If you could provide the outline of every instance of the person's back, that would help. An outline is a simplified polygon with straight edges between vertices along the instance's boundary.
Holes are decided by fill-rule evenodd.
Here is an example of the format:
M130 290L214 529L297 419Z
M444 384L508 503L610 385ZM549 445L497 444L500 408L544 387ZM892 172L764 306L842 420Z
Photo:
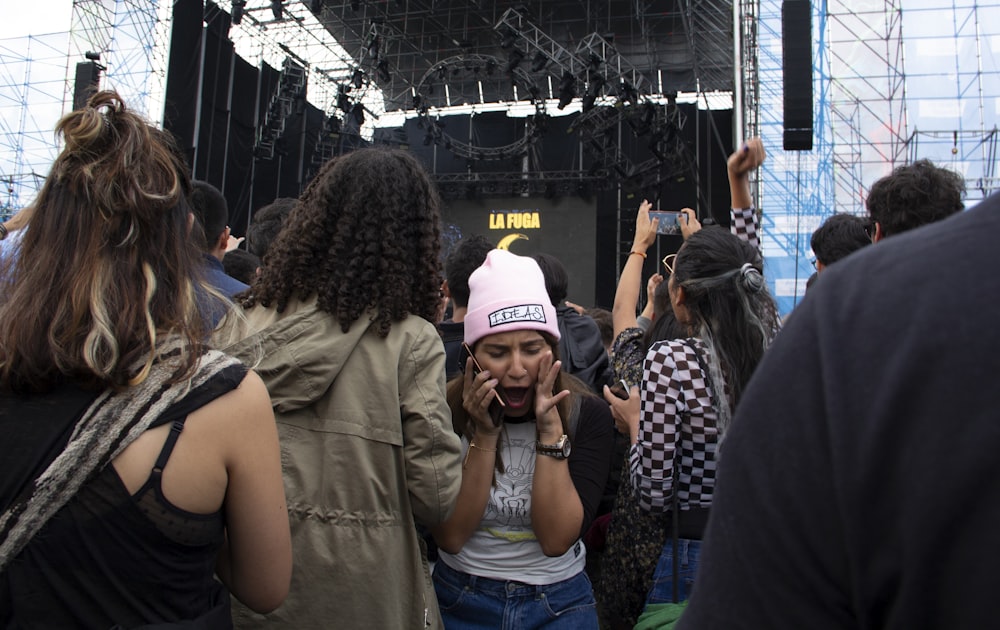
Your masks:
M228 205L221 191L207 182L196 180L192 182L191 206L197 222L197 228L191 232L203 250L202 257L207 282L225 296L231 297L247 289L249 285L225 273L222 261L227 250L230 236L230 229L228 225Z
M114 92L99 92L82 108L65 116L56 129L67 141L37 199L19 253L16 273L0 270L5 301L0 306L0 478L0 504L3 539L0 545L0 627L35 628L75 627L100 629L193 622L203 627L230 628L229 596L215 574L246 604L264 612L277 606L287 592L291 558L276 431L263 383L237 361L203 345L207 330L194 297L197 286L197 250L189 240L188 180L184 163L168 138L127 110Z
M859 252L830 269L798 308L759 367L738 411L720 462L718 492L693 598L678 627L685 630L720 627L909 630L994 627L995 577L990 560L1000 554L995 529L1000 517L1000 432L996 431L1000 396L992 381L1000 369L1000 340L994 332L1000 281L992 269L996 234L1000 229L1000 198L995 195L966 212Z
M415 525L437 524L451 514L460 484L459 438L453 433L444 390L444 352L433 322L440 304L438 201L431 182L413 157L402 151L363 149L332 159L317 175L267 254L267 261L244 302L246 316L222 322L215 339L235 355L249 359L260 353L259 366L276 410L296 562L288 600L265 619L239 607L234 610L239 626L386 628L441 627L439 611ZM388 233L383 226L390 220L401 229Z

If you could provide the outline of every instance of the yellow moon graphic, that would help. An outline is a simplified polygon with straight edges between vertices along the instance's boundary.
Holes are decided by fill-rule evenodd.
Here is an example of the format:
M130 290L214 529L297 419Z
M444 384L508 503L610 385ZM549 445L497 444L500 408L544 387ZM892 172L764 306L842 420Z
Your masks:
M513 233L515 234L510 234L504 237L498 242L497 247L499 249L505 250L509 250L510 245L515 241L520 239L529 240L527 236L523 234L517 233Z

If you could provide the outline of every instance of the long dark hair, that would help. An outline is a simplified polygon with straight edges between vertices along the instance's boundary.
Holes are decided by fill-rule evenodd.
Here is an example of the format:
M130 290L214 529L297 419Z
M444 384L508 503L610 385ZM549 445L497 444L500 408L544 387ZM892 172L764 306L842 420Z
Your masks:
M439 290L441 285L439 196L424 168L410 153L396 149L365 148L332 159L323 166L290 213L284 227L271 246L262 272L242 299L243 307L274 305L280 313L293 298L304 299L316 294L319 307L337 318L345 332L365 311L372 311L378 334L386 337L393 322L414 314L434 323L440 304Z
M85 106L62 117L55 130L66 141L35 201L33 211L18 251L4 260L0 288L0 388L25 392L43 392L65 377L92 388L122 388L141 382L156 359L157 349L164 335L181 335L188 350L179 358L177 380L191 372L208 331L195 299L195 285L201 253L189 234L189 206L186 199L191 189L188 170L172 138L127 109L120 96L111 90L93 94Z
M686 295L685 304L693 320L687 322L694 333L703 340L709 351L709 370L718 391L724 383L728 392L728 403L720 411L720 432L725 430L730 411L736 406L749 379L780 326L777 307L764 282L762 260L757 248L727 231L716 228L705 228L690 236L678 252L673 275L675 287L683 287Z

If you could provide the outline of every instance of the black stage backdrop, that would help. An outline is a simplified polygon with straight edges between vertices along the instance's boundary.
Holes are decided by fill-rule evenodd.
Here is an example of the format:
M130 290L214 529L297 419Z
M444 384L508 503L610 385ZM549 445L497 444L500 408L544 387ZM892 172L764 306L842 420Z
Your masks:
M570 279L568 297L570 301L586 306L595 303L596 245L595 201L572 197L550 199L531 197L509 197L505 198L487 198L446 201L442 213L446 241L453 244L462 238L477 234L484 236L498 247L523 256L545 253L557 257L566 268Z

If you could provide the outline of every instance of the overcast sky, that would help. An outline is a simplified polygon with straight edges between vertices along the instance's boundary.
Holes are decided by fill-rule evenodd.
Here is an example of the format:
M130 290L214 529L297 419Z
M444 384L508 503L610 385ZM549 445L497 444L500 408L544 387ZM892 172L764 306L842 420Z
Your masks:
M70 31L72 0L31 0L30 8L24 8L14 11L6 11L0 22L0 39L29 35L35 35Z

